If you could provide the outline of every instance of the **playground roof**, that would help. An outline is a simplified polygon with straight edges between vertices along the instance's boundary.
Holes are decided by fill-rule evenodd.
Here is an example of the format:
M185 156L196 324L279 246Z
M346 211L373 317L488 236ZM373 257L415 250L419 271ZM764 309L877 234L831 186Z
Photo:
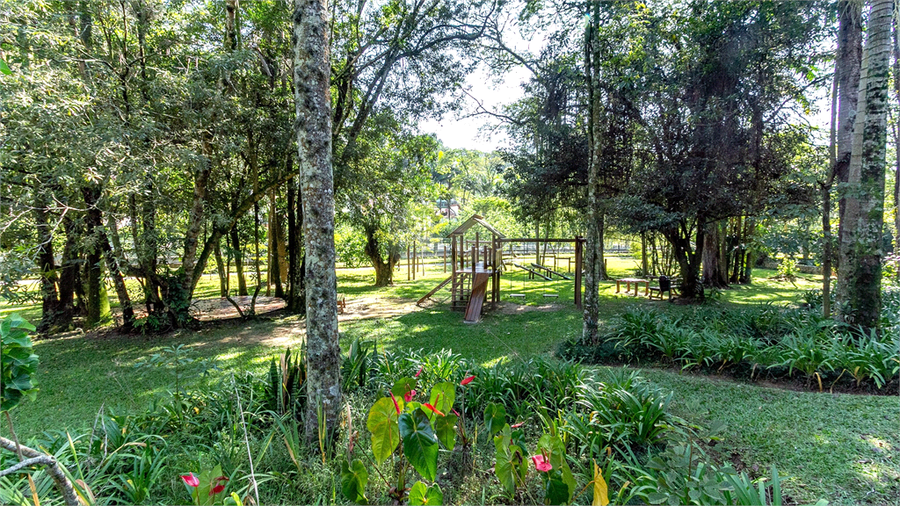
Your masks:
M453 231L448 234L448 237L457 236L461 236L474 225L478 224L486 228L494 235L500 238L506 237L486 221L485 221L483 217L477 214L475 214L468 219Z

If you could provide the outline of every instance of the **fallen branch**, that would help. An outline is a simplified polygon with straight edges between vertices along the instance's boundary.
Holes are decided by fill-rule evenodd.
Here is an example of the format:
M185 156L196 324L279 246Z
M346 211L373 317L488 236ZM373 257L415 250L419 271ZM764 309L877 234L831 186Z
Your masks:
M19 452L28 459L18 463L5 470L0 471L0 476L16 472L25 467L33 465L45 465L49 474L62 494L67 506L81 506L76 493L71 483L65 475L54 457L35 450L23 445L19 445L14 441L0 436L0 447L11 452Z

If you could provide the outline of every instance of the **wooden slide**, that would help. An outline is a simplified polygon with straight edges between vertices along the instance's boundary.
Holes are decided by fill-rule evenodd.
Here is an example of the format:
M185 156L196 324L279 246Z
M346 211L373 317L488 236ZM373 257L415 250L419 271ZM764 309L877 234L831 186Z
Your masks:
M483 305L486 293L487 282L491 277L492 273L488 272L481 273L476 272L472 285L472 291L466 309L464 322L469 323L477 323L480 319Z

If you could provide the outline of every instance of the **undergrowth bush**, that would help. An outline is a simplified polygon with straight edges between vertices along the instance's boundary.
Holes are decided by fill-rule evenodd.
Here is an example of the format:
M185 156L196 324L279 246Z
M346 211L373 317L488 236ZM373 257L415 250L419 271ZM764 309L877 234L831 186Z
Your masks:
M592 346L576 339L563 344L560 351L563 358L591 363L651 363L709 372L727 371L741 377L799 378L820 389L836 384L885 390L889 385L897 385L900 373L900 289L884 293L883 326L880 332L870 332L823 316L812 302L804 308L785 308L769 304L749 309L728 309L706 306L688 308L677 316L656 309L632 308L615 317L605 326L598 346ZM814 293L805 298L815 303Z
M303 435L302 403L304 356L287 352L273 359L267 371L220 374L201 384L195 375L177 374L177 388L159 396L142 412L127 414L101 408L89 432L48 431L28 442L53 456L65 469L85 504L330 504L352 502L428 504L453 503L605 503L610 499L619 504L692 497L697 484L715 483L718 493L703 497L707 504L738 504L758 484L728 470L711 467L697 475L698 467L679 468L669 456L685 446L701 451L700 442L710 437L669 412L673 394L662 392L632 370L592 371L574 363L537 359L480 367L447 350L436 353L414 351L376 352L374 347L357 341L343 363L345 395L344 415L331 440L308 443ZM26 473L19 471L0 477L0 503L31 504L32 491ZM27 466L40 504L54 506L63 503L45 470ZM13 452L0 452L0 469L19 462ZM188 348L176 353L183 366L193 366ZM647 323L646 314L633 319Z

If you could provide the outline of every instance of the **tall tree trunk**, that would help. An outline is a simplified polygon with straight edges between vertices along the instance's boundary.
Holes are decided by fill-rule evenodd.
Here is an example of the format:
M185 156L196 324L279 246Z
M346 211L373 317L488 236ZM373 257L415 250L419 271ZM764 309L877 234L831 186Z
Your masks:
M283 278L282 274L285 260L284 247L281 229L281 223L276 204L276 194L277 188L272 188L270 196L270 206L268 230L269 244L269 278L273 280L275 285L275 289L274 293L275 297L284 298L284 294L282 282Z
M900 116L895 123L895 172L894 189L893 193L895 206L894 223L895 227L894 231L895 235L895 255L900 255ZM893 74L895 97L900 103L900 32L900 8L896 8L893 18L893 40L894 62ZM897 280L900 281L900 271L897 274Z
M734 284L738 283L743 263L743 257L744 253L742 231L743 233L743 216L735 217L734 227L732 234L733 239L731 243L733 249L731 257L729 283Z
M260 259L259 238L260 238L259 227L260 222L259 215L259 207L258 203L254 203L254 249L255 253L254 260L257 283L257 285L261 285L262 283L260 263ZM273 275L270 268L267 273L266 286L266 295L267 297L271 295L270 290L271 276ZM271 251L268 251L269 256L271 256Z
M158 239L156 229L156 219L157 211L153 187L153 181L149 180L147 184L148 188L148 193L142 201L142 225L143 229L142 240L144 244L144 255L146 262L145 274L148 292L147 297L154 308L154 313L160 313L163 307L159 284L157 276L159 252L158 247Z
M294 65L294 87L297 118L296 125L300 165L300 183L304 214L303 229L306 248L306 290L307 302L306 341L308 357L307 364L307 385L306 440L311 443L321 439L319 435L337 428L341 405L340 367L341 359L338 336L334 234L334 211L331 130L329 29L329 13L326 0L295 0L293 19ZM320 427L320 417L327 427Z
M231 52L238 49L239 41L239 29L237 19L239 4L239 0L226 0L225 4L226 12L224 46L226 52Z
M58 283L59 299L59 311L65 321L61 322L66 328L71 323L71 319L74 314L75 308L74 296L79 277L78 244L80 240L80 235L76 229L76 224L66 215L62 221L66 238L60 268L60 275Z
M822 197L823 259L822 263L823 285L823 317L827 318L831 316L831 275L833 268L833 262L834 252L831 225L831 209L832 205L831 192L835 176L837 157L836 151L837 147L836 134L838 127L837 122L838 92L841 68L839 54L835 61L835 69L832 87L832 95L829 143L829 168L824 182L820 182Z
M667 229L662 232L673 249L673 254L680 268L682 280L681 289L681 297L687 299L703 299L705 295L700 275L701 258L705 242L705 227L702 219L697 217L695 246L692 246L689 230L685 223L681 223L677 229Z
M705 239L702 252L702 281L705 286L716 288L724 288L728 287L726 273L723 266L720 253L721 249L720 244L724 239L720 231L720 225L717 221L706 225L705 235Z
M224 297L228 296L228 282L227 269L221 253L220 244L217 242L214 248L214 253L220 285L220 297Z
M99 236L100 246L102 248L106 262L107 268L113 280L123 317L123 330L129 332L133 330L135 316L131 299L126 286L119 262L111 245L108 237L106 233L101 231Z
M842 261L839 273L839 283L846 298L847 307L842 309L846 318L866 328L878 328L880 324L881 302L881 261L883 254L883 213L885 189L886 127L889 67L889 57L891 53L891 20L893 0L873 0L870 7L865 54L861 74L859 100L853 135L853 143L846 196L845 229L841 245Z
M834 178L839 184L839 203L838 216L839 220L838 237L838 246L847 242L845 235L846 223L845 214L846 208L845 187L849 180L849 167L853 142L853 132L859 97L860 71L862 56L862 3L855 0L843 0L838 3L839 15L838 51L835 65L838 79L838 105L837 150L834 168ZM839 280L836 290L836 298L840 304L846 305L848 298L845 288ZM844 261L843 253L839 251L838 266Z
M381 248L381 244L378 240L376 235L377 231L374 226L365 226L364 231L366 238L366 243L364 247L364 252L367 256L372 264L376 277L374 286L378 287L389 286L393 285L393 276L394 268L401 258L399 248L395 245L391 244L387 246L388 251L386 260L382 257Z
M102 253L100 232L102 232L102 212L97 206L100 196L100 190L97 186L85 187L81 189L86 209L85 230L86 244L86 281L87 303L86 326L90 328L109 320L111 316L108 299L104 283L101 253Z
M37 190L33 211L35 218L38 242L38 247L37 263L40 274L42 302L42 318L37 330L41 333L48 333L54 330L58 324L58 318L59 300L56 286L57 278L55 262L53 251L52 236L42 191Z
M297 236L297 223L295 211L296 205L296 181L292 179L287 182L287 200L288 232L287 236L288 246L288 290L286 296L288 310L295 311L296 300L299 296L298 288L300 284L295 280L299 265L299 250Z
M199 262L197 254L204 222L208 184L214 162L211 155L212 151L210 143L205 142L204 152L206 159L199 168L195 170L192 204L188 216L188 227L186 231L183 249L182 264L180 275L168 277L163 292L164 302L169 315L170 324L174 327L181 328L191 323L194 319L190 312L190 306L193 292L200 275L205 266L205 259L201 258Z
M602 263L602 243L599 176L602 148L600 117L601 113L599 71L596 67L600 51L597 40L597 34L599 19L599 6L595 2L585 36L585 73L588 81L590 117L589 126L589 146L590 152L588 182L588 210L585 223L584 266L584 284L582 342L595 344L598 342L599 310L599 281L603 278Z
M649 266L648 257L648 243L646 234L646 231L642 231L640 235L641 237L641 268L643 276L650 276L651 274Z
M608 280L606 268L605 255L605 213L602 208L599 213L598 224L599 234L598 238L597 253L598 258L597 259L599 276L598 281Z
M302 226L303 222L302 199L302 194L298 191L297 197L293 206L290 205L289 215L294 218L295 222L293 229L289 234L295 245L292 255L292 265L290 277L291 290L293 294L289 303L289 309L293 312L299 314L305 314L306 305L305 278L305 257L302 251L304 242ZM292 180L291 187L295 187L297 182Z
M238 285L238 295L244 296L248 295L247 286L243 268L243 255L239 232L237 226L236 226L231 229L230 233L231 245L235 264L236 274ZM257 282L260 283L260 279L258 278Z
M132 302L125 283L123 274L120 268L120 263L110 243L109 236L102 226L102 211L97 207L101 194L101 189L95 186L81 188L87 209L87 221L89 229L93 227L93 237L90 237L90 241L95 249L103 255L109 273L113 280L123 317L123 331L130 332L133 328L135 317ZM111 227L115 231L115 221L110 219ZM105 303L108 309L108 299ZM101 289L104 293L106 289Z

